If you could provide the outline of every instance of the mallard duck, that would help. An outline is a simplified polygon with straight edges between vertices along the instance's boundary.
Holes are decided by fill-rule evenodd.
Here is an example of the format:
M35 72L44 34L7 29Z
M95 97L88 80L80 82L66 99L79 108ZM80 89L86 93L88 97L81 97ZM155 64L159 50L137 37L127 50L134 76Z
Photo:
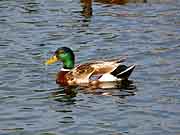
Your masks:
M135 65L127 66L121 63L125 60L123 59L117 60L97 61L88 62L83 64L80 64L75 67L75 56L73 52L70 48L66 47L62 47L57 49L52 57L45 62L46 65L52 64L60 60L63 64L63 66L57 74L56 83L64 86L86 84L90 84L95 85L102 82L118 82L122 80L127 80L130 75L135 67Z

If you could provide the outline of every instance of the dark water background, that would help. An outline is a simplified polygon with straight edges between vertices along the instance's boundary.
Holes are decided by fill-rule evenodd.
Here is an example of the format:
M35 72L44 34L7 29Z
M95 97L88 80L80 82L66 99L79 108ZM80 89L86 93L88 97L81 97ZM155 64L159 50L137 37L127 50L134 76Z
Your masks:
M89 17L82 16L82 5L79 0L1 0L0 3L0 135L93 135L162 135L180 135L180 1L139 3L131 3L124 5L112 5L97 3L93 3L93 15ZM116 57L128 55L127 64L137 63L137 67L130 78L133 82L132 86L126 88L110 89L115 95L109 96L89 93L85 90L78 88L77 96L71 97L58 92L64 89L55 84L55 77L60 65L56 64L45 68L43 61L49 57L55 49L62 46L68 46L74 49L77 59L77 63L86 61L88 59L103 59L107 57Z

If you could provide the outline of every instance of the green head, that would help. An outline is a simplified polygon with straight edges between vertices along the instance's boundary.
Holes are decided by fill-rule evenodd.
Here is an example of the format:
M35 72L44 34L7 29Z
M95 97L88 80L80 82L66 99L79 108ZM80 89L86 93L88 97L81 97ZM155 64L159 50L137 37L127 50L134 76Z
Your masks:
M73 69L74 67L75 61L75 57L73 52L70 48L66 47L60 47L62 48L59 48L55 51L55 55L45 62L46 65L47 63L47 65L55 63L57 61L62 61L63 63L63 68L66 69Z

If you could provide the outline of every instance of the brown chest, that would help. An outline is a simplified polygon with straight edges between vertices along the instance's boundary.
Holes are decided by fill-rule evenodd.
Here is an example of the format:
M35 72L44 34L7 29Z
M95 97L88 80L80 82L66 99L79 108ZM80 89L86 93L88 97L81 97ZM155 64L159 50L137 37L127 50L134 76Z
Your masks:
M56 80L56 83L59 84L63 86L68 84L67 81L68 81L66 77L66 74L70 71L62 71L58 72Z

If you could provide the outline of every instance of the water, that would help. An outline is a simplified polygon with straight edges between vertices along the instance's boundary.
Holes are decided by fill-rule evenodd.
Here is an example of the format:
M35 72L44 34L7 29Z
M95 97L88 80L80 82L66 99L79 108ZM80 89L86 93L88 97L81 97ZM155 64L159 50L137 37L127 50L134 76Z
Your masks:
M76 0L1 0L0 3L0 104L0 135L86 135L90 134L107 135L125 135L129 134L136 135L180 135L180 7L180 1L137 3L131 3L124 5L111 5L95 2L92 4L93 12L92 16L86 15L82 12L83 4ZM84 62L89 59L102 59L121 56L128 55L127 64L138 64L130 78L134 82L130 86L121 88L104 90L114 94L107 96L98 93L103 91L99 88L96 93L89 93L86 89L80 88L76 88L74 93L66 96L63 92L64 88L56 85L55 80L55 75L61 65L57 64L47 67L43 65L43 61L53 54L51 52L62 46L69 46L75 51L77 63Z

